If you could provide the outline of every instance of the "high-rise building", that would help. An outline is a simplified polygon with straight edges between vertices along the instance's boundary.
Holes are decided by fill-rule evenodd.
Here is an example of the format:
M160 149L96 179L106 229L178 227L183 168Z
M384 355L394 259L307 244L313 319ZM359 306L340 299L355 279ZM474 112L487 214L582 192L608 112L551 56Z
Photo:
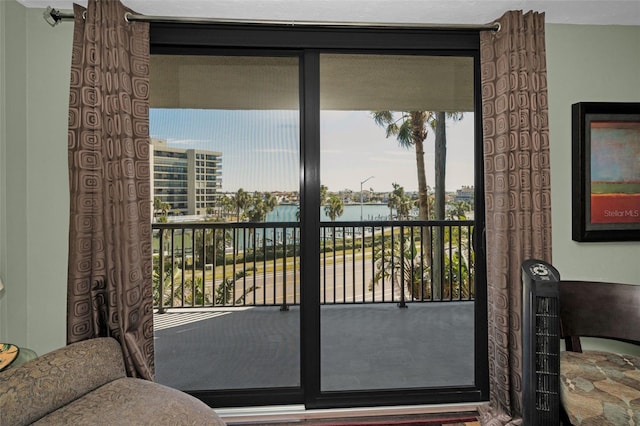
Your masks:
M205 215L208 207L215 207L216 195L221 188L222 182L222 153L214 151L169 147L166 140L151 138L151 145L152 151L150 157L152 174L151 183L153 198L157 198L170 205L173 214L192 215Z

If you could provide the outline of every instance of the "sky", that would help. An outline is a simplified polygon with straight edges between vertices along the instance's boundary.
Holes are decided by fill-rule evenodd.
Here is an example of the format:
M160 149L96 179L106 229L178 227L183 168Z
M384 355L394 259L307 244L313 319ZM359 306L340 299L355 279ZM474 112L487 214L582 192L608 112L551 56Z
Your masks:
M156 109L150 111L150 137L168 140L168 146L218 151L222 153L222 192L234 192L241 188L250 191L299 191L300 161L299 111L285 110L254 111L175 109ZM322 111L321 116L321 182L332 192L348 189L359 192L361 182L369 178L363 185L364 189L372 189L377 192L390 192L395 181L409 191L417 191L417 179L415 149L401 148L394 137L386 138L384 129L375 124L368 111ZM447 124L447 168L446 191L454 191L465 185L473 185L473 113L465 113L462 121ZM434 186L434 136L431 130L424 146L428 186Z

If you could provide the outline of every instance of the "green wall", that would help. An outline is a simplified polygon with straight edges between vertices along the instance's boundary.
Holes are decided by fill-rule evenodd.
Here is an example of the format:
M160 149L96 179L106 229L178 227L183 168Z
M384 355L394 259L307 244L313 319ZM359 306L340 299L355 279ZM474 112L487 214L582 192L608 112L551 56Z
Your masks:
M607 26L546 25L550 130L553 231L553 260L562 277L567 279L604 280L640 284L640 242L613 243L578 243L571 240L571 104L583 101L640 102L640 27Z
M6 40L5 29L5 2L0 2L0 280L3 282L5 278L6 264L6 239L1 237L6 234L6 225L4 221L5 217L4 213L5 209L5 160L6 156L5 147L6 134L5 105L5 49ZM0 341L3 341L2 337L6 335L8 331L4 291L0 291Z
M3 114L2 151L1 164L3 173L2 188L3 201L1 214L2 258L2 275L5 286L2 296L2 326L0 330L8 336L2 341L15 341L19 344L25 344L27 333L27 288L24 282L26 275L26 241L20 236L26 234L27 224L25 215L26 207L26 78L26 54L25 9L13 1L3 3L2 27L3 31L3 68L2 72L3 82Z
M42 10L25 8L13 0L3 1L4 11L1 19L4 35L2 75L5 89L2 94L5 124L1 144L3 154L0 165L3 171L0 211L0 267L0 272L6 287L0 303L0 341L8 341L31 348L40 354L65 344L67 235L68 231L67 123L69 75L73 26L67 24L52 28L42 19Z
M0 80L5 84L1 92L0 115L6 121L0 134L0 274L7 288L0 296L0 341L11 341L43 353L65 344L67 235L68 227L68 188L66 138L70 54L73 23L63 23L54 28L45 23L40 9L26 9L12 0L0 2ZM571 104L580 101L640 101L640 27L554 25L548 24L546 29L552 181L553 237L553 259L563 278L605 280L640 283L640 243L576 243L571 240Z
M550 25L546 28L550 133L553 237L553 262L564 279L607 281L636 284L640 284L640 242L580 243L571 240L571 104L584 101L615 102L640 102L640 26L610 26ZM585 339L583 346L587 348L603 348L640 354L640 348L614 342L605 342L594 339Z

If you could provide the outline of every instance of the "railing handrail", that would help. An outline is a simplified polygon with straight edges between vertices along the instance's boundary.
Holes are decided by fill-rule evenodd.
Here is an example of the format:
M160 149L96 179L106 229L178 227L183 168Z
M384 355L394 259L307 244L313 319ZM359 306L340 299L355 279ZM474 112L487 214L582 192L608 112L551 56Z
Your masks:
M184 222L152 222L152 229L175 229L188 228L198 229L214 227L219 228L280 228L282 227L291 228L300 226L300 222L295 221L283 222L249 222L245 221L235 222L186 221ZM433 226L437 227L454 225L459 226L474 226L476 221L467 219L463 220L396 220L374 221L320 221L320 227L340 227L344 226L355 227L381 227L390 226L394 227L407 226Z
M344 226L363 227L383 227L390 226L388 227L415 226L427 226L436 227L456 225L457 226L473 226L476 222L472 220L419 220L395 220L373 221L321 221L319 226L324 227L328 225L331 227L340 227Z
M431 302L439 300L475 300L475 268L473 243L475 222L471 220L401 220L361 221L320 222L321 244L318 253L321 257L322 304L381 303L398 303L404 308L406 301ZM286 306L299 304L300 280L300 222L191 222L153 223L152 228L158 243L154 258L160 311L172 307L182 307L189 301L186 307L225 306Z
M292 228L300 226L299 222L218 222L196 221L191 222L170 222L166 223L160 222L152 222L152 229L181 229L185 228L190 229L204 229L209 228L232 229L241 229L256 228L260 229L285 228Z

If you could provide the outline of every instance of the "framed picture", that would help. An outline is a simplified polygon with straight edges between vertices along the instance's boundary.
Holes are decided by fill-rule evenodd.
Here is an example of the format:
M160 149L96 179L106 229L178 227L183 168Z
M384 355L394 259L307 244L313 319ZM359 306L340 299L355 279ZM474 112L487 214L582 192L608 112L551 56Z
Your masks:
M581 102L572 105L572 238L576 241L640 241L640 103Z

